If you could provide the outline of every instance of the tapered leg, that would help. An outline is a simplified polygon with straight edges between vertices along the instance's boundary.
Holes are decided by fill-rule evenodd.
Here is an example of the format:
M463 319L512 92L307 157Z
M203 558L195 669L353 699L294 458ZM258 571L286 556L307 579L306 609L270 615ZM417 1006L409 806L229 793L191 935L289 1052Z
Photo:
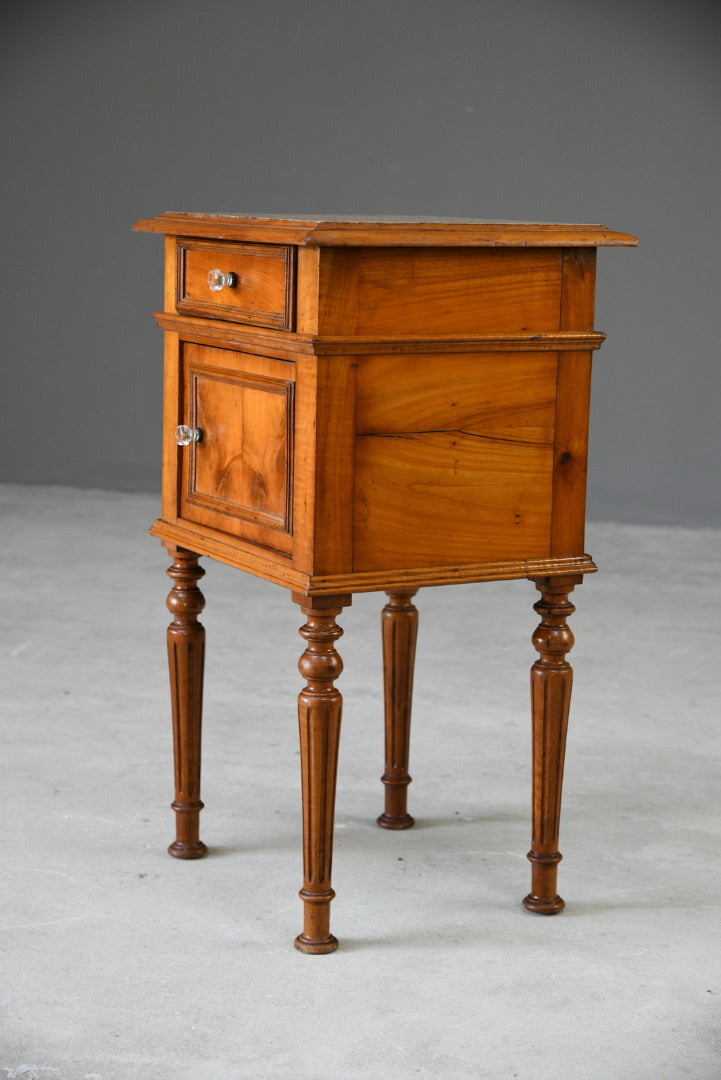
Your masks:
M412 692L418 621L418 612L411 599L418 589L388 591L389 601L382 611L382 629L384 668L385 723L385 772L381 779L385 787L385 811L377 820L381 827L398 830L409 828L414 824L414 819L407 811L407 790L411 780L408 770Z
M532 889L523 902L528 911L545 914L556 914L564 908L564 902L557 893L557 867L562 857L558 850L558 841L566 738L572 683L572 668L565 658L575 640L565 620L576 610L567 596L582 579L581 575L534 579L542 597L533 607L542 619L533 636L533 643L540 656L531 669L531 686L533 737L533 782L532 845L528 857L532 865Z
M352 601L348 595L312 598L293 594L308 619L299 631L308 644L299 662L299 670L307 682L298 699L302 783L304 883L299 895L304 902L304 929L295 941L296 948L305 953L327 953L335 950L339 943L330 932L330 904L335 894L331 886L334 816L338 750L343 698L333 684L344 668L334 643L343 633L334 618Z
M181 548L169 548L173 563L167 572L174 583L167 600L167 605L173 616L167 636L173 724L175 777L175 799L171 807L176 813L176 839L167 850L172 856L187 859L200 858L208 852L199 838L199 814L204 805L200 800L201 732L205 632L197 617L205 606L205 600L196 583L204 574L196 554Z

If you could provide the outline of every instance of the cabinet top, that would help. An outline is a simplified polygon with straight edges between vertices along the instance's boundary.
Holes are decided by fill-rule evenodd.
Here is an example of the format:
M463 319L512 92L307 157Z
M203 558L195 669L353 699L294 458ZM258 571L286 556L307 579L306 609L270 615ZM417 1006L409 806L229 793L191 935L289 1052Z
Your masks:
M156 217L142 220L133 225L135 230L171 235L198 236L216 239L298 244L305 246L364 246L569 247L636 246L639 241L632 235L615 231L601 225L564 224L500 221L465 218L396 216L310 215L284 217L267 214L191 213L165 212Z

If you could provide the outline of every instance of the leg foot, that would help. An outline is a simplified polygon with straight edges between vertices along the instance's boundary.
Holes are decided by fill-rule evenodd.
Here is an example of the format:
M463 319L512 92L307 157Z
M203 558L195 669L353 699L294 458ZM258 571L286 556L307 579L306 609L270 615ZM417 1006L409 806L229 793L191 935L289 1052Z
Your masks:
M531 851L527 856L532 864L532 891L523 899L523 906L529 911L539 914L551 915L559 913L565 906L564 900L555 892L556 884L557 867L562 857L559 853L548 856L539 855Z
M191 859L203 857L208 851L199 838L199 815L203 805L200 799L201 732L205 631L197 616L204 608L205 600L196 583L205 571L199 566L197 554L181 548L172 548L173 563L167 572L174 583L166 603L173 616L167 635L173 724L175 779L175 800L171 807L176 813L176 839L167 850L176 858Z
M558 849L562 786L567 729L572 685L572 668L565 658L575 642L566 620L575 609L567 596L583 578L576 576L534 579L542 597L533 607L542 619L533 636L533 643L540 656L531 669L531 686L533 737L533 784L532 845L528 857L532 866L532 890L523 902L527 910L542 914L556 914L564 908L564 902L557 892L557 867L562 857Z
M330 919L330 903L336 893L331 889L324 894L311 892L303 888L299 894L304 903L304 931L295 938L294 945L299 951L310 954L325 954L335 951L338 947L338 942L334 935L330 933L329 925Z
M182 859L196 859L205 857L207 854L207 846L201 841L197 841L196 843L187 845L174 841L168 848L168 853L174 857Z
M295 941L296 948L304 953L320 954L334 951L339 944L330 931L330 904L335 894L331 885L335 796L338 752L343 697L333 684L342 672L343 662L335 649L335 642L343 633L334 620L344 606L350 605L351 597L346 595L314 598L294 595L307 619L300 632L308 644L299 662L299 670L308 683L298 697L303 813L304 884L299 894L304 904L304 929Z
M171 807L176 813L176 824L177 838L168 848L168 853L177 858L186 859L195 859L204 857L207 853L207 846L198 838L199 826L199 816L204 804L199 801L194 804L186 804L174 801Z
M384 669L385 731L385 771L381 779L385 787L385 811L377 820L378 826L393 830L404 830L414 825L414 819L407 811L407 790L411 780L408 771L412 693L418 618L418 612L411 599L418 589L388 591L389 601L382 611L382 629Z

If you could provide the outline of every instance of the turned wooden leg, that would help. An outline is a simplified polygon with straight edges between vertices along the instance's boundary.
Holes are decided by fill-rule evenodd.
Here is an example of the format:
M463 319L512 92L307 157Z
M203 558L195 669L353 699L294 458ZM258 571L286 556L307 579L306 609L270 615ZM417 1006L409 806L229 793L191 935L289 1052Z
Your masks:
M565 658L575 642L565 620L576 610L567 596L582 579L581 575L554 578L548 577L533 579L542 596L533 608L542 618L533 636L533 643L540 656L531 669L531 686L533 737L533 782L532 845L528 857L532 865L532 889L523 902L528 911L545 914L556 914L564 908L564 902L557 893L557 867L562 857L558 850L558 842L563 774L567 728L572 684L572 668Z
M167 600L167 605L173 616L167 635L173 726L175 775L175 799L171 807L176 813L176 839L167 850L172 856L187 859L200 858L208 852L199 838L199 815L203 805L200 799L201 731L205 631L197 619L205 604L203 595L196 583L205 572L198 564L198 555L181 548L168 548L174 561L167 572L174 583Z
M299 894L304 904L304 930L295 940L295 947L303 952L316 954L333 952L339 943L330 932L330 904L335 894L331 886L335 794L342 705L342 697L333 684L343 670L342 660L335 649L335 642L343 633L334 618L352 601L349 595L311 598L293 594L308 619L299 631L308 644L299 662L299 670L307 682L298 699L303 815L304 884Z
M377 820L379 825L388 829L405 829L414 825L414 819L407 811L407 788L411 781L408 771L411 711L414 666L418 621L418 612L411 599L418 589L388 591L389 602L382 611L382 628L384 671L385 722L385 772L381 779L385 787L385 811Z

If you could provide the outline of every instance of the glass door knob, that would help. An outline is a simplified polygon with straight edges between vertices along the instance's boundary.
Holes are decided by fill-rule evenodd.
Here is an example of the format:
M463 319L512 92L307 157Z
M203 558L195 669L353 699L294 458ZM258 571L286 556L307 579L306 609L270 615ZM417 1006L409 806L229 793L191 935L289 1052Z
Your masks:
M211 269L208 273L207 281L210 291L220 291L225 287L231 288L235 286L236 282L236 275L232 272L225 273L219 269Z
M186 446L193 442L199 442L203 433L199 427L192 428L186 425L179 425L175 431L175 437L176 441L179 446Z

